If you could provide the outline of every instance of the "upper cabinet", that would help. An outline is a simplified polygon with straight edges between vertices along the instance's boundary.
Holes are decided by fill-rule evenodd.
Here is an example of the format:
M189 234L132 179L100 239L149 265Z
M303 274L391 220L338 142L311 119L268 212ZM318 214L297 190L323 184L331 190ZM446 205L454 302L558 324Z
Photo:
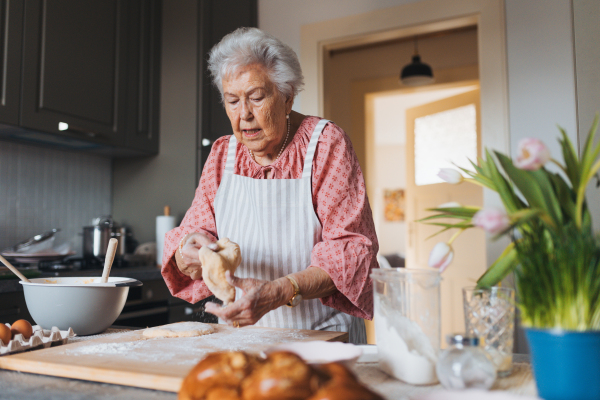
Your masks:
M0 65L0 121L3 122L16 125L19 121L20 88L21 74L22 40L23 11L24 6L22 1L18 1L0 0L0 53L2 57L2 62Z
M203 166L212 148L214 141L222 136L232 134L231 124L222 105L220 93L212 84L207 67L208 55L213 46L219 42L225 35L240 27L257 27L257 0L235 0L235 2L216 0L200 0L200 19L199 40L201 59L199 64L201 80L200 94L201 98L199 112L202 117L199 136L199 167L198 176L200 176Z
M21 94L18 122L23 139L31 138L68 147L81 148L114 156L158 153L159 76L160 54L160 22L161 4L159 0L111 0L93 1L71 0L25 0L22 22L22 61L20 82ZM14 112L7 117L0 116L3 122L14 123Z

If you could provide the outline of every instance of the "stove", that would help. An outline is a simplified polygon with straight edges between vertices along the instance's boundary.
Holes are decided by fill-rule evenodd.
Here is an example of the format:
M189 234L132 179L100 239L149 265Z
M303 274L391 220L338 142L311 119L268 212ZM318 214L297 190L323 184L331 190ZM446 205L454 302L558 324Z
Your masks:
M40 271L60 271L83 270L94 270L103 269L105 259L96 257L69 257L62 260L46 261L39 261L37 265ZM115 258L112 265L112 268L121 268L147 265L147 263L139 263L127 261L123 258Z

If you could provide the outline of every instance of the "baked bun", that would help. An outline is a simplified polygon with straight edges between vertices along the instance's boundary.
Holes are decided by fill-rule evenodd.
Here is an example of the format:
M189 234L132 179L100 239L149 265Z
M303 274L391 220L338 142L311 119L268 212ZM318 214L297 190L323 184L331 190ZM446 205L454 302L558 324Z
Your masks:
M267 359L242 383L242 399L247 400L303 400L310 396L318 387L320 382L319 375L296 354L289 352L275 352L268 355Z
M221 352L210 354L191 370L183 382L179 395L179 400L383 400L383 398L362 385L351 371L341 364L333 363L312 367L295 354L290 352L275 352L270 354L263 360L243 352Z
M322 385L308 400L383 400L383 398L359 383L355 376L351 371L341 364L337 363L328 363L317 368L323 373L329 377L329 380Z
M179 394L179 400L186 400L239 399L239 390L241 383L245 377L249 375L258 360L255 356L247 354L243 352L219 352L215 353L211 353L192 369L183 382ZM214 391L218 391L219 397L212 393Z

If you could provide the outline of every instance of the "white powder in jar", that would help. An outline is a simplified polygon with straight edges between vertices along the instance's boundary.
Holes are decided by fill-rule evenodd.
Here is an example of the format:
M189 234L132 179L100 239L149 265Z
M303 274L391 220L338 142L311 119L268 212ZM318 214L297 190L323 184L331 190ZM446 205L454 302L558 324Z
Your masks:
M418 324L397 312L390 309L382 309L382 303L375 306L375 325L380 369L394 377L410 384L420 385L433 384L438 382L436 373L437 353L426 334L422 330Z

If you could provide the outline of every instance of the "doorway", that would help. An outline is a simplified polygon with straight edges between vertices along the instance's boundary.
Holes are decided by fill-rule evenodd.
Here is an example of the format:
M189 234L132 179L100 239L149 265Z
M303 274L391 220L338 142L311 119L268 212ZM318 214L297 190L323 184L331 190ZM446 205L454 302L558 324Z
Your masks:
M365 114L365 135L372 139L366 155L368 160L367 169L371 172L370 191L369 196L380 246L380 256L401 257L408 268L427 268L427 257L436 242L448 240L452 233L447 232L437 237L427 240L438 228L414 222L428 215L426 209L451 201L476 206L483 206L483 191L479 186L471 185L456 186L440 183L436 175L438 168L450 166L455 162L462 166L468 166L467 158L475 160L481 146L478 132L479 86L476 79L445 84L431 85L416 91L412 89L381 90L364 94ZM442 303L442 336L464 330L461 288L472 285L485 270L485 234L479 230L471 230L463 233L453 244L455 252L455 266L445 271L441 287ZM440 142L436 153L434 144L428 143L425 156L433 157L427 160L417 151L419 147L415 140L415 121L432 121L436 125L436 118L442 122L443 130L426 136L421 133L421 145L428 140ZM390 214L390 193L404 193L402 213ZM369 342L374 343L373 324L367 324ZM447 130L455 126L457 131Z
M398 131L398 127L404 128L404 109L459 94L479 86L478 28L473 24L438 32L432 32L418 39L418 49L423 61L432 66L436 80L435 85L407 88L399 84L398 75L402 66L410 61L414 51L414 37L406 37L358 47L333 50L325 53L323 60L324 69L323 84L324 116L340 125L349 135L364 173L369 200L372 205L377 232L380 243L380 255L398 255L404 259L408 254L409 221L387 221L385 215L385 197L401 196L406 187L405 131ZM460 300L460 285L464 286L465 278L459 273L459 280L449 278L442 288L443 301L449 309L442 311L444 318L442 325L443 333L463 330L462 304ZM482 256L479 267L483 273L485 269L485 243L481 242ZM372 325L367 324L368 341L374 343L374 331ZM379 118L387 107L390 118ZM432 239L425 246L433 247L437 241ZM405 198L405 204L411 202L411 198ZM482 202L482 193L477 201ZM412 266L409 256L408 266Z

